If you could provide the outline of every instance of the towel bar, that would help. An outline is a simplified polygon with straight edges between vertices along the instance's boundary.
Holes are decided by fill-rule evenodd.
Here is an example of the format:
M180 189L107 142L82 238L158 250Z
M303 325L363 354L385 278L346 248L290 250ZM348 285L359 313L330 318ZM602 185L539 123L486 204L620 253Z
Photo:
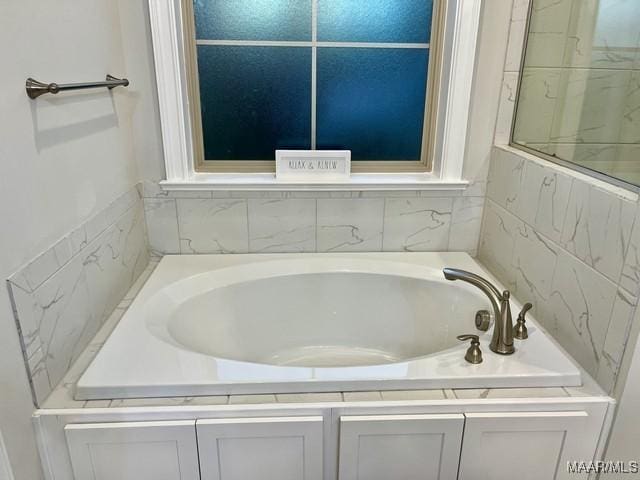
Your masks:
M128 87L129 81L127 78L119 79L110 75L106 75L106 81L68 84L61 84L51 83L47 84L36 80L32 78L28 78L26 82L26 92L29 98L34 99L46 93L56 94L62 91L75 90L106 87L106 88L111 89L120 86Z

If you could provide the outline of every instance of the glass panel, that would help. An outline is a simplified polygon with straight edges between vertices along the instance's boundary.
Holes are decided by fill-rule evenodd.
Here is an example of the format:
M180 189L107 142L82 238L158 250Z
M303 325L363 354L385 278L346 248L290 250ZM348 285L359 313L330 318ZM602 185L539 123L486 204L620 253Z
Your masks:
M640 0L533 0L532 10L513 137L514 143L640 186Z
M317 56L317 148L330 149L351 149L353 160L420 160L421 150L429 50L421 49L318 48Z
M311 41L311 0L194 0L197 39L224 40Z
M318 0L318 41L353 42L429 43L430 39L433 0Z
M311 48L280 47L219 46L199 45L198 50L198 64L200 83L202 122L206 160L274 160L274 150L279 149L309 149L311 132Z

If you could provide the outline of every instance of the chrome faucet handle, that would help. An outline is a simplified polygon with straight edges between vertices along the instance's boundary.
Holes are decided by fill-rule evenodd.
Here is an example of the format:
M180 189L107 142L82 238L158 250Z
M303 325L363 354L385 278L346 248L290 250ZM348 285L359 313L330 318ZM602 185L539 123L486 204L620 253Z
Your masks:
M514 334L514 338L521 340L528 339L528 330L525 324L526 320L526 314L533 306L531 303L527 302L523 307L518 316Z
M477 364L482 363L483 359L478 335L470 334L466 334L464 335L460 335L455 338L461 341L466 341L470 340L471 344L466 353L464 358L468 362L473 364Z

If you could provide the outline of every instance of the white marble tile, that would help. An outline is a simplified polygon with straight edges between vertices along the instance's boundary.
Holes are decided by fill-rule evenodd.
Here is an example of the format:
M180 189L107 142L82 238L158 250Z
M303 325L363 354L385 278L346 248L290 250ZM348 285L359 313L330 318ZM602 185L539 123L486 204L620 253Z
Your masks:
M627 292L621 289L618 289L608 327L596 378L598 382L608 393L612 393L621 364L623 355L627 346L633 319L637 304L637 299Z
M144 206L149 243L152 252L159 254L173 254L180 253L176 200L175 199L161 198L144 198Z
M603 2L599 0L580 0L580 9L575 9L571 32L567 45L565 56L565 64L573 67L622 70L634 68L634 61L640 36L637 27L637 20L640 16L640 2L624 0Z
M184 254L241 253L248 253L248 236L247 201L242 199L177 199L177 203L180 238L180 251Z
M513 257L513 264L515 271L515 287L513 293L523 302L531 302L533 306L533 313L538 319L538 314L542 314L540 319L544 325L546 307L550 298L552 282L560 249L561 248L526 224L520 226L517 231Z
M621 130L619 141L623 143L629 143L636 144L640 143L640 71L636 70L630 73L629 83L625 92ZM636 162L637 164L637 155Z
M516 272L512 263L514 249L519 230L524 228L523 222L505 210L489 199L485 206L482 234L480 239L478 259L510 289L515 287Z
M344 392L343 397L345 402L350 402L373 401L381 401L382 397L381 392L377 391L368 391L363 392Z
M474 256L476 255L479 241L484 205L485 201L484 197L459 197L454 199L448 251L464 251Z
M453 207L453 198L386 198L385 203L383 245L383 251L441 251L446 250L448 246Z
M341 392L326 392L324 393L315 393L281 394L276 394L277 401L280 403L312 403L335 402L342 402L343 398Z
M146 180L142 182L142 196L145 198L212 198L212 191L169 191L163 190L157 182L156 182Z
M563 65L565 49L568 34L573 4L573 0L536 0L532 7L527 48L526 65L531 66L559 67Z
M84 403L83 408L109 408L111 405L112 401L110 400L90 400L85 402Z
M560 387L555 387L551 388L512 388L490 389L455 389L454 392L457 398L462 399L485 399L489 398L493 399L502 398L538 398L565 397L569 395Z
M79 343L83 348L93 336L97 330L113 311L148 264L148 256L144 226L144 216L141 201L137 206L129 210L111 227L102 235L95 240L80 254L84 268L95 324L87 324L83 337Z
M497 148L493 148L492 157L488 180L487 191L487 196L499 205L512 213L517 213L518 208L518 199L522 189L522 181L524 176L526 160L515 153Z
M431 390L415 390L393 391L381 391L383 401L403 401L436 400L442 400L446 398L442 389L433 389Z
M516 115L513 138L515 143L526 145L530 143L548 143L551 137L554 119L559 108L558 95L563 71L555 68L528 68L523 69L518 101L518 115Z
M600 361L611 314L617 293L617 286L603 276L568 253L560 251L552 285L549 304L549 317L545 323L546 328L577 361L592 375L596 375Z
M11 284L10 289L30 370L37 401L41 403L55 385L59 383L124 295L129 287L147 266L148 258L142 206L136 189L132 189L117 199L91 219L92 226L86 224L74 231L82 233L82 240L74 245L70 235L66 242L60 241L47 251L53 254L43 270L53 269L50 276L33 291ZM115 223L102 229L113 218ZM114 216L122 211L120 218ZM74 248L83 248L75 253ZM96 232L102 230L96 238Z
M87 235L86 226L82 224L72 231L68 236L71 248L72 256L76 254L81 250L88 244L90 240Z
M521 59L523 55L524 45L529 4L530 0L514 0L513 4L506 57L504 70L507 72L519 72Z
M560 82L565 87L561 98L557 98L558 113L554 118L550 139L554 142L602 143L618 143L625 116L620 115L629 105L628 87L631 77L631 71L615 70L568 69L563 71ZM525 115L525 118L533 118L538 116L538 110L529 110L537 115Z
M358 198L354 199L317 199L317 251L322 252L337 252L380 251L382 246L384 198L375 198L363 199Z
M119 399L115 399L111 401L109 407L114 408L139 407L168 406L212 405L224 405L228 403L228 396L223 395L221 396L193 397L175 397L153 398Z
M92 308L86 277L81 258L78 257L45 283L34 293L35 307L34 316L37 320L38 326L38 334L42 343L45 364L52 386L57 384L63 377L82 348L78 343L83 337L87 326L91 328L97 324ZM35 368L31 367L32 373Z
M629 241L629 246L625 258L620 279L620 286L635 295L638 295L640 288L640 208L636 213L631 235Z
M257 394L255 395L230 395L228 404L232 405L255 404L271 403L275 403L277 402L275 394Z
M255 253L281 253L316 252L316 199L275 199L271 200L249 199L249 251Z
M502 81L500 99L494 137L494 141L496 145L506 145L510 144L512 125L514 118L514 113L517 93L519 74L518 72L505 72Z
M576 179L573 183L562 238L562 242L567 250L615 282L619 280L628 246L636 208L635 204L604 191L589 183Z
M572 180L569 176L560 173L541 164L531 161L527 161L523 180L520 186L520 191L517 206L517 213L520 218L532 226L540 233L555 241L559 241L562 234L571 188Z

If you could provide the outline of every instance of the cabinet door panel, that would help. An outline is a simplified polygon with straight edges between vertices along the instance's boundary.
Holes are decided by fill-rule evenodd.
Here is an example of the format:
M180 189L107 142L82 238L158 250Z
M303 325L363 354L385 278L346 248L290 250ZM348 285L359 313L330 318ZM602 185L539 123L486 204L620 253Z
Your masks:
M167 422L143 422L88 424L69 424L65 429L75 480L200 480L199 472L194 421L169 421Z
M586 431L590 416L584 411L577 412L530 412L506 413L467 414L460 467L460 480L512 480L516 475L519 480L553 480L568 477L576 479L581 477L567 472L567 461L584 460L592 460L594 453L596 439Z
M391 479L414 480L446 480L455 479L457 473L464 419L464 415L392 415L370 416L342 416L340 423L340 441L339 480L387 480Z
M312 417L289 417L201 420L197 422L198 442L202 479L207 480L322 480L323 444L323 419L319 416Z

